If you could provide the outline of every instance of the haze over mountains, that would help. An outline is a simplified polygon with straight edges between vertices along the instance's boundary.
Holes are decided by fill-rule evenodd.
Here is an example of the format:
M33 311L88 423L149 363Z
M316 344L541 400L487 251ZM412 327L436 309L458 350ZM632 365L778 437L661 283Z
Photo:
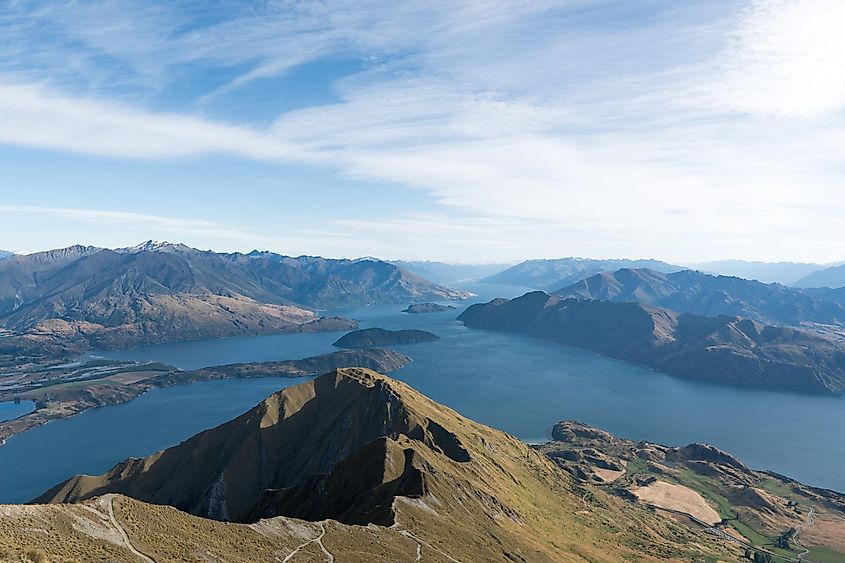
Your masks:
M795 282L796 287L815 288L823 287L834 288L840 288L845 287L845 264L833 266L813 272Z
M512 264L456 264L431 261L407 261L397 260L390 263L437 283L448 284L476 281L507 269Z
M582 258L563 258L559 259L545 259L527 260L484 279L483 282L513 285L519 285L549 291L557 290L579 280L597 273L608 271L615 271L621 268L649 268L657 271L670 272L681 270L682 266L677 266L656 260L630 260L626 259L612 260L601 260Z
M489 329L525 334L595 351L608 356L641 364L671 375L710 382L771 389L841 394L845 389L845 340L812 331L764 325L752 320L726 316L710 317L678 312L629 301L619 302L558 297L541 292L533 292L512 300L502 299L471 306L457 318L471 328Z
M195 250L184 245L149 241L135 247L111 250L79 245L57 250L7 258L0 263L0 328L52 338L56 334L84 340L96 346L110 348L173 340L290 331L354 328L352 324L318 319L313 310L344 306L465 298L470 294L443 287L386 262L373 259L335 260L318 257L289 257L269 252L223 253Z
M603 273L581 280L556 292L556 296L604 300L618 302L630 301L665 307L677 311L712 317L726 315L748 318L766 324L792 325L815 324L842 325L845 321L845 292L826 289L805 290L727 276L714 276L690 270L666 273L645 269L623 269L610 273Z
M734 260L721 260L694 264L690 265L691 269L699 270L709 274L731 276L760 281L766 283L780 283L786 285L795 285L803 278L826 267L820 264L788 262L769 262Z

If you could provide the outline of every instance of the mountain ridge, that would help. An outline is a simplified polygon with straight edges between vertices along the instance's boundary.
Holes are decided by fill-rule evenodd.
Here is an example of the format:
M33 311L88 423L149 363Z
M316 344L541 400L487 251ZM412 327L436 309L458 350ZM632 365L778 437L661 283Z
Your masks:
M845 287L845 264L837 264L811 273L801 278L795 282L796 287L809 288L828 288L837 289Z
M615 301L632 301L699 315L712 317L722 315L745 317L766 324L779 324L797 326L808 324L829 325L842 325L845 321L845 306L840 301L840 296L833 290L808 291L779 284L771 284L730 276L715 276L692 270L664 273L646 269L621 269L614 272L604 272L579 281L554 293L557 297L569 297Z
M545 291L551 291L558 290L581 279L606 271L613 271L626 267L650 268L655 270L668 272L684 269L680 266L677 266L653 259L596 259L573 257L555 259L538 259L526 260L503 271L483 279L482 282L515 285L519 285Z
M181 244L148 241L134 247L112 250L80 245L29 255L16 255L0 262L0 328L41 338L43 348L66 346L66 342L48 342L52 333L75 337L79 346L117 348L165 341L318 329L322 328L314 309L368 304L466 298L470 294L445 288L377 259L333 260L316 257L289 257L268 252L224 253L196 250ZM353 323L338 327L331 324L325 328L354 328Z
M822 264L799 262L772 262L737 260L720 260L690 264L688 268L715 275L733 276L751 280L755 280L765 283L778 283L795 287L797 282L804 277L827 267Z

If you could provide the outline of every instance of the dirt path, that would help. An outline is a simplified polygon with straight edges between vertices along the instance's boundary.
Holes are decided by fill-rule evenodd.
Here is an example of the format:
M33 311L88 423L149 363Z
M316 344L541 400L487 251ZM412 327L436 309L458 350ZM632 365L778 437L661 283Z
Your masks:
M798 561L803 561L805 556L811 551L800 543L799 536L801 529L805 526L812 526L815 522L815 509L811 506L808 513L806 521L802 524L796 527L796 530L793 536L793 540L797 546L804 551L798 555Z
M334 557L332 553L327 550L322 541L322 540L326 533L326 531L324 523L319 523L322 532L316 537L303 543L298 546L288 555L283 559L282 563L288 563L294 557L304 548L313 543L317 544L324 556L327 563L334 563Z
M125 530L117 520L114 513L114 494L109 495L107 495L107 501L108 515L112 525L113 525L118 532L126 548L134 555L146 563L157 563L152 559L135 548L131 542Z
M448 554L426 542L417 536L406 530L399 529L399 532L409 538L417 542L417 548L416 561L422 561L422 547L423 545L432 550L435 551L449 560L454 563L462 563L455 559Z

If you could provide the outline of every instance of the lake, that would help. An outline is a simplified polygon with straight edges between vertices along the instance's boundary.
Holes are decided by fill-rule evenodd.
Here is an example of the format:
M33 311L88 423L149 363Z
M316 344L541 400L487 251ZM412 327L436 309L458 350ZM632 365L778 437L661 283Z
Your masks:
M0 402L0 422L10 420L17 418L34 410L35 407L33 401L22 401L18 403L10 402Z
M400 312L404 305L375 306L331 312L360 320L363 327L426 329L442 337L436 342L393 347L415 361L393 375L466 416L530 441L547 440L553 423L564 419L578 419L624 437L674 445L705 441L737 455L752 467L776 471L813 485L845 491L845 473L840 469L845 455L845 398L751 390L685 381L587 351L522 336L468 329L454 319L466 304L454 311L411 316ZM244 380L195 384L151 391L130 404L102 408L13 437L0 451L0 502L17 502L28 499L74 473L100 473L127 456L140 456L177 443L194 433L240 414L272 391L299 380ZM226 339L154 346L100 355L112 358L158 360L186 369L224 363L304 357L332 351L331 344L342 332ZM475 286L480 300L522 294L525 288Z

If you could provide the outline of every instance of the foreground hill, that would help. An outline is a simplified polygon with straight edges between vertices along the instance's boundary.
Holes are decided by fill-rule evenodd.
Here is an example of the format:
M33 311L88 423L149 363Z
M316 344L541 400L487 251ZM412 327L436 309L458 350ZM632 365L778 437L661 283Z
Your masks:
M554 291L600 272L606 272L615 271L622 268L648 268L656 271L669 272L681 270L681 266L676 266L655 260L630 260L626 259L612 260L602 260L579 258L564 258L560 259L538 259L526 261L481 280L488 283L516 285L549 291Z
M682 313L632 302L617 302L558 298L542 292L534 292L512 300L498 299L485 304L474 304L458 317L466 326L527 334L595 351L608 356L641 364L674 376L710 382L771 389L829 393L845 392L845 340L812 331L763 325L755 321L725 316L714 318Z
M707 316L729 315L747 318L766 324L789 325L815 324L836 325L845 324L845 308L833 291L808 291L777 284L769 284L728 276L714 276L691 270L667 273L646 269L621 269L595 275L555 292L556 296L622 302L629 301L669 308L677 311Z
M0 509L16 516L3 521L0 548L22 550L33 544L24 531L34 523L58 533L36 539L43 550L67 549L67 539L115 547L77 519L99 520L100 527L124 528L126 543L155 561L208 559L207 552L230 561L267 560L307 561L516 561L739 560L741 549L616 496L580 486L551 460L512 437L469 420L423 396L406 385L370 371L352 368L338 371L277 393L237 419L147 458L127 460L104 475L75 477L47 492L38 502L83 502L83 507L45 506ZM229 524L188 516L185 512L204 517L243 523ZM103 495L121 493L145 502Z
M432 299L464 298L467 294L445 288L379 260L330 260L317 257L289 257L267 252L224 254L201 251L177 244L148 242L136 247L112 250L81 246L9 258L0 262L0 328L41 338L29 347L73 346L72 341L104 348L117 348L175 340L293 331L354 328L354 323L318 322L313 310L339 306ZM25 350L29 342L23 340L19 345Z

